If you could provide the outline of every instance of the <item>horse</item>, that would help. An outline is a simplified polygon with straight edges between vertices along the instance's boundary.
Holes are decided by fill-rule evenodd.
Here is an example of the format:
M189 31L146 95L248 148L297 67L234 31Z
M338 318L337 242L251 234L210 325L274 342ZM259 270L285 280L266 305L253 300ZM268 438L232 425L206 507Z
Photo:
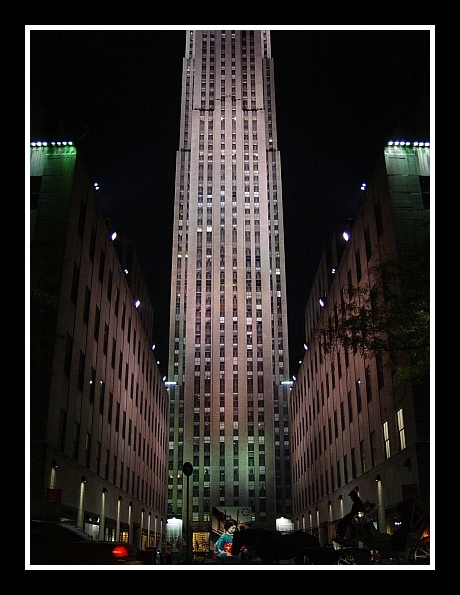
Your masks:
M308 552L313 548L316 549L321 547L317 538L309 533L302 531L296 531L285 533L276 530L254 529L240 529L233 534L233 544L232 548L233 552L239 552L242 546L247 546L253 555L259 557L263 564L279 564L281 560L289 560L294 559L303 561Z

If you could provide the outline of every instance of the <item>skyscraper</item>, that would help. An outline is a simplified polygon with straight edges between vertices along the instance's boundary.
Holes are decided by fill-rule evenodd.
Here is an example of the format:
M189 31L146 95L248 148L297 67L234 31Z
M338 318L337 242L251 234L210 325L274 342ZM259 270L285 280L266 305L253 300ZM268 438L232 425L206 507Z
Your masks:
M269 30L186 31L185 57L183 63L179 150L177 151L173 235L168 380L170 396L170 421L168 486L168 515L189 519L192 532L211 530L213 512L220 511L274 530L277 519L290 516L290 473L288 419L289 369L283 212L280 155L277 144L274 68Z

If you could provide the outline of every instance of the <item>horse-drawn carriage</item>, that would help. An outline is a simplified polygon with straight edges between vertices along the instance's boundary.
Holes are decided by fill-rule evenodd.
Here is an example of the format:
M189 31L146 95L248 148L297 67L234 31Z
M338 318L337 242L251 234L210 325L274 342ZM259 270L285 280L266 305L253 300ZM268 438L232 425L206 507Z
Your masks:
M322 546L316 536L306 531L283 532L249 528L236 531L233 536L233 551L238 553L243 545L264 564L277 564L283 561L290 561L295 564L326 565L413 564L430 564L429 514L427 508L416 499L412 498L400 503L399 508L398 528L391 534L379 532L372 522L363 517L356 517L350 528L348 538L343 540L334 539L334 544Z
M398 527L392 534L380 532L375 528L374 523L364 518L356 517L350 527L348 538L343 540L335 538L335 542L342 551L344 559L349 558L349 563L353 563L354 551L357 546L364 548L371 552L371 563L378 564L430 564L430 544L429 515L428 508L415 498L410 498L400 503L398 507Z
M368 521L357 522L354 528L354 538L346 540L340 540L339 547L341 554L341 564L360 564L364 563L381 564L430 564L430 533L415 531L403 537L396 532L392 535L380 532L375 528L373 523ZM370 553L369 561L365 562L361 556L357 562L356 553L357 547Z
M370 563L371 555L367 550L357 548L351 548L346 551L337 550L332 547L322 547L315 536L305 531L281 532L262 529L244 529L233 533L233 552L239 552L243 546L249 550L253 561L255 559L266 565L285 563L318 565Z

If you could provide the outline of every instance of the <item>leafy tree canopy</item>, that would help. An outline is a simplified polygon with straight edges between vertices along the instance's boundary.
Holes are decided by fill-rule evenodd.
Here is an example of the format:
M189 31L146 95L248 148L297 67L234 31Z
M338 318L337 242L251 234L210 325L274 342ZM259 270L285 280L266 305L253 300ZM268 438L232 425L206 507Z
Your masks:
M379 266L369 271L369 282L355 287L346 286L342 288L342 303L338 306L335 314L317 328L314 334L316 340L320 341L324 353L341 347L354 352L359 351L365 357L374 357L377 353L387 352L389 356L388 360L393 372L401 381L424 382L429 379L430 337L430 271L429 250L427 246L398 260L386 260Z

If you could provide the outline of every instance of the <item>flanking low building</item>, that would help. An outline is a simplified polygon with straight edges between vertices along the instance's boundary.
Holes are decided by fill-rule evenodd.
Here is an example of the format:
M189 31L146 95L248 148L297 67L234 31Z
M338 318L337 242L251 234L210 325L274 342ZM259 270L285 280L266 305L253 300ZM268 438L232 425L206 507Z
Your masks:
M409 294L426 307L430 289L422 284L429 279L430 165L430 143L388 142L370 184L363 188L363 198L344 235L336 233L324 250L305 311L305 353L291 390L289 411L290 419L293 522L295 528L308 530L318 535L322 544L330 544L335 534L335 522L351 509L350 491L357 488L361 498L375 506L367 515L380 531L393 533L399 522L399 505L410 497L428 507L430 498L430 395L429 376L416 369L423 362L430 344L421 346L424 337L418 336L420 355L417 366L409 364L407 344L402 346L414 324L409 307L406 319L401 320ZM345 326L353 313L363 315L363 326ZM388 332L397 326L399 334L388 340ZM393 302L387 302L390 284ZM375 315L385 313L385 323ZM414 327L420 335L427 329Z

